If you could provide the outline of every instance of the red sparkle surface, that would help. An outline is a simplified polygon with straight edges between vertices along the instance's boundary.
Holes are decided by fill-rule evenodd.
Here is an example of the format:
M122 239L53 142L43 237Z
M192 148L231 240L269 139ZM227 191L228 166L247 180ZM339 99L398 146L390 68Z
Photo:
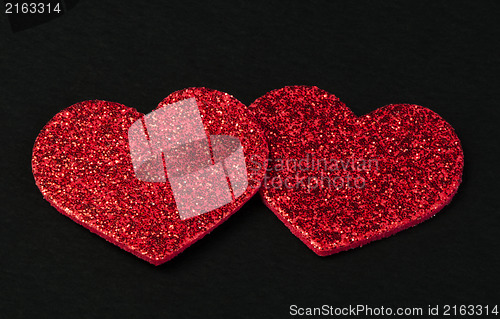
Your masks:
M463 167L463 154L459 140L450 124L433 111L421 106L405 104L397 104L385 106L359 118L333 95L316 87L304 86L291 86L269 92L254 102L250 107L266 131L269 150L268 172L261 191L261 196L266 204L292 232L317 254L322 256L353 248L390 235L428 219L448 204L460 185Z
M32 168L36 183L45 198L59 211L100 236L143 259L156 265L166 262L211 231L229 217L254 195L265 173L268 151L262 130L248 109L234 97L225 93L205 88L189 88L172 94L159 104L158 108L171 103L195 97L207 134L237 136L244 150L248 181L248 186L243 193L227 205L195 217L184 220L180 220L171 188L168 183L144 182L136 179L131 161L128 139L128 130L132 123L144 116L134 109L117 103L97 100L80 102L65 109L53 117L41 131L35 142L32 159Z

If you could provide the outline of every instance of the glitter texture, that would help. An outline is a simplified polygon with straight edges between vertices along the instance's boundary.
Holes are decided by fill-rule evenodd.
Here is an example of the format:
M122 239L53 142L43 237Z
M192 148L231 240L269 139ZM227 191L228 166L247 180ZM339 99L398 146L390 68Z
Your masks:
M385 106L359 118L334 96L316 87L304 86L290 86L270 92L258 99L250 106L266 133L269 149L268 172L261 190L261 196L266 204L294 234L316 253L323 256L356 247L390 235L421 222L431 217L449 203L460 183L463 167L463 154L459 140L451 126L433 111L417 105L399 104Z
M32 168L36 183L46 199L60 212L109 241L151 263L157 265L169 260L219 225L242 206L256 192L265 173L268 151L262 130L248 109L233 97L225 93L205 88L190 88L171 94L158 105L157 109L176 102L195 97L207 135L217 135L237 137L243 149L248 181L247 187L234 196L229 204L200 215L181 221L169 182L145 182L136 178L131 160L128 131L132 124L144 116L135 110L117 103L96 100L77 103L57 114L41 131L35 143L32 160Z

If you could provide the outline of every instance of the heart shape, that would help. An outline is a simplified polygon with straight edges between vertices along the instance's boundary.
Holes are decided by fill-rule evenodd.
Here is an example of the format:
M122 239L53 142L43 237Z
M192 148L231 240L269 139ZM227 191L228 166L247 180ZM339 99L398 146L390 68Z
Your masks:
M359 118L333 95L316 87L304 86L291 86L269 92L255 101L250 107L266 132L269 150L268 173L264 180L261 195L265 203L289 229L317 254L323 256L363 245L371 241L383 238L430 218L450 201L460 184L463 167L463 154L459 140L452 127L437 114L424 107L405 104L387 105Z
M235 98L225 93L205 88L190 88L172 93L160 103L155 111L145 116L133 109L117 103L104 101L88 101L75 104L55 115L41 131L34 145L32 167L36 183L45 198L59 211L100 236L143 259L156 265L166 262L221 224L255 194L265 173L268 152L262 129L246 107Z

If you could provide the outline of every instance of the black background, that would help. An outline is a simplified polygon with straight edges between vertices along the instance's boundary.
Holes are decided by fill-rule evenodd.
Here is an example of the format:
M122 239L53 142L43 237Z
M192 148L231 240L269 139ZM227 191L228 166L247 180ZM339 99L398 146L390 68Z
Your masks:
M359 304L389 307L467 304L498 305L500 257L498 187L498 104L499 4L494 2L423 1L335 2L290 2L286 3L239 1L228 2L160 1L94 1L81 1L58 18L15 32L5 14L0 14L0 92L2 147L0 314L1 318L154 317L168 318L215 317L288 317L291 303L307 308L327 304L340 307ZM257 196L219 228L165 265L155 267L118 248L64 217L45 201L35 185L30 165L32 147L39 130L60 110L81 100L100 99L118 102L148 114L170 92L192 86L204 86L230 93L247 105L270 90L297 84L316 85L336 95L359 116L389 103L412 103L430 107L453 125L464 146L465 162L463 182L453 202L429 221L384 240L329 257L318 257L286 229Z

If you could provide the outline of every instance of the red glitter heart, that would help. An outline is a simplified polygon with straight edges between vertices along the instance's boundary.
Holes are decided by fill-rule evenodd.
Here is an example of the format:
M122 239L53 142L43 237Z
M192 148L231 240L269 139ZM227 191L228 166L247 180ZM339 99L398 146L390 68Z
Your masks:
M169 260L219 225L242 206L257 191L265 172L268 150L261 128L245 106L233 97L225 93L204 88L191 88L173 93L161 102L155 111L145 116L133 109L117 103L102 101L86 101L71 106L56 115L41 131L35 143L32 160L32 168L36 183L46 199L60 212L107 240L151 263L157 265ZM175 123L176 114L164 112L169 107L183 101L195 101L190 110L198 117L189 123ZM203 164L203 170L196 171L201 159L193 150L200 150L200 145L210 145L210 153L205 147L205 155L211 162ZM172 146L168 153L164 143L172 144L171 135L181 141L192 141L181 148ZM168 174L168 179L163 175L154 176L155 165L162 167L158 172ZM144 161L148 146L150 151L159 153ZM220 147L223 143L231 144L229 152ZM175 124L160 130L166 121ZM167 154L182 154L173 160ZM185 187L185 183L196 186L194 190ZM160 148L154 148L155 137ZM164 138L167 131L173 134ZM234 166L227 164L233 159Z
M363 245L371 241L383 238L430 218L450 201L460 184L463 167L463 154L460 143L452 127L437 114L421 106L404 104L388 105L359 118L333 95L316 87L292 86L270 92L258 99L250 106L266 131L269 150L268 173L263 183L261 194L266 204L294 234L316 253L323 256Z

